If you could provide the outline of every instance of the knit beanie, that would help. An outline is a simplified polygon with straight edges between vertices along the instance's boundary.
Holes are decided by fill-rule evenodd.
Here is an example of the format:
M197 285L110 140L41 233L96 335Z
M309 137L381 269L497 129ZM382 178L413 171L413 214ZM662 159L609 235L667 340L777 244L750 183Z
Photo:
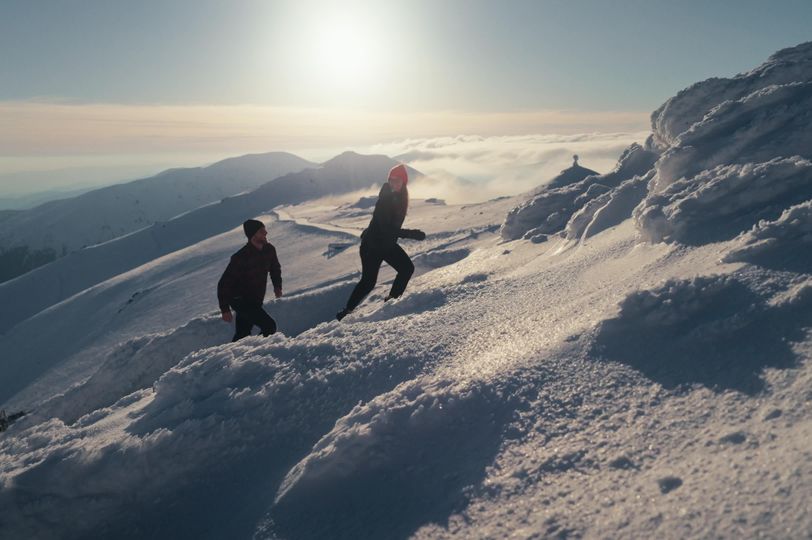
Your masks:
M408 181L408 176L406 167L402 163L392 168L389 172L388 179L397 178L402 180L403 185L407 185Z
M264 228L264 224L260 221L252 219L244 221L243 226L244 232L246 236L249 240L262 228Z

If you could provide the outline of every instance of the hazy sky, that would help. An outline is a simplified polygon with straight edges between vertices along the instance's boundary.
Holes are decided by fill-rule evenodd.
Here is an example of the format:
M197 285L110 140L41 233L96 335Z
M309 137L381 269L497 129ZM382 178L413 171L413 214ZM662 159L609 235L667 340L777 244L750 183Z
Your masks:
M812 39L812 1L767 1L449 0L378 1L52 0L0 0L0 174L77 167L170 163L194 165L215 158L247 152L278 150L301 151L305 157L318 157L319 152L417 137L427 138L462 134L487 136L646 130L648 113L681 88L711 76L729 76L756 66L778 49Z

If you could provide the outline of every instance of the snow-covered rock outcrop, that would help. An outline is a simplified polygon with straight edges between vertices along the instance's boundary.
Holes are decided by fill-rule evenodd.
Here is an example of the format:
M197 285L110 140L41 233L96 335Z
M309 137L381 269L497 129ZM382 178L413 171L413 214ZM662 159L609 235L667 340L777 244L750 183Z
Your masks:
M652 144L663 153L656 165L656 173L649 185L649 194L635 212L635 219L644 239L656 242L664 240L698 244L733 238L763 220L775 220L786 208L812 199L812 88L812 42L777 52L760 67L730 79L711 79L695 84L669 100L652 115Z
M621 157L615 170L607 175L590 175L575 183L552 182L508 214L502 227L503 240L530 239L562 231L568 240L582 240L633 216L643 239L652 242L666 241L697 245L734 238L763 220L776 220L786 208L812 200L812 42L778 52L758 68L730 79L712 78L683 90L652 113L652 133L644 147L632 145Z
M763 64L749 72L730 78L713 78L693 84L668 100L652 114L652 126L655 144L663 148L675 146L680 135L688 131L691 126L701 121L705 115L719 104L738 101L759 89L766 88L772 85L784 85L798 81L808 81L812 67L812 41L782 50L774 54Z
M589 224L593 216L613 198L609 193L626 181L645 174L649 171L657 157L656 153L635 143L628 147L621 156L614 170L603 175L576 165L564 171L528 200L509 212L500 230L503 240L514 240L520 238L532 239L559 232L568 227L568 223L577 215L578 224L569 228L568 235L583 231ZM625 187L623 191L627 198L629 191Z

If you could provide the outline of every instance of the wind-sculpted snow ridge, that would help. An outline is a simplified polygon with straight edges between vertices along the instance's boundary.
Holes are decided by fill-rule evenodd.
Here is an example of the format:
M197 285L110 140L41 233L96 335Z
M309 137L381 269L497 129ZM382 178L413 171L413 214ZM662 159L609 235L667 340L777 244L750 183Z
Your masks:
M85 414L112 405L122 397L151 386L158 378L175 365L189 353L227 341L231 331L216 318L193 319L182 327L162 334L143 336L127 341L107 356L93 375L87 380L64 393L45 402L36 412L37 416L44 418L57 417L69 425Z
M575 234L575 230L582 232L596 212L614 198L609 194L624 182L649 171L657 158L657 154L635 143L624 151L613 171L603 175L578 167L581 178L576 181L572 176L573 169L566 170L529 200L509 212L501 228L501 235L504 240L514 240L520 238L530 239L559 232L567 228L569 220L579 213L578 224L573 225L568 235ZM621 196L624 200L629 199L628 185ZM564 175L571 181L565 182L558 181ZM588 219L584 219L584 212L588 213Z
M501 393L495 386L481 382L422 378L407 382L367 403L358 405L345 416L338 420L332 430L314 445L307 457L292 468L281 483L272 514L276 526L298 538L405 538L426 521L442 521L450 512L464 508L466 500L464 487L481 481L485 467L495 453L505 421L515 405L512 398ZM400 518L395 521L383 518L396 509ZM322 510L314 513L314 506Z
M738 101L756 91L772 85L782 85L795 82L812 80L812 41L797 46L781 50L772 55L765 63L749 72L730 78L712 78L695 84L681 91L652 113L653 142L664 150L679 143L677 139L693 125L701 121L706 114L719 104Z
M615 318L604 321L599 327L594 351L597 356L627 364L641 371L667 388L674 388L686 384L702 384L717 390L734 389L750 394L765 390L760 374L765 367L788 368L796 365L797 357L791 347L791 343L804 341L805 330L812 322L812 286L807 285L779 303L769 303L744 282L730 275L700 277L688 280L672 280L655 289L638 291L631 294L620 304L620 314Z
M644 202L635 209L635 218L644 238L653 242L665 240L697 245L715 241L728 240L747 230L760 221L775 219L788 207L812 198L812 161L797 156L789 158L776 158L767 162L717 166L689 178L684 178L672 183L659 193L649 193Z
M584 168L578 167L575 171L575 178L571 169L563 170L559 176L565 176L571 181L563 182L564 186L559 188L548 191L543 190L537 195L513 209L509 212L501 228L502 239L509 240L520 238L531 230L536 234L541 234L558 231L566 222L566 212L572 210L576 198L583 194L589 186L582 183L583 179L598 174Z
M791 207L784 211L780 217L773 221L761 221L750 231L737 240L739 245L724 257L724 262L748 262L774 269L808 273L812 273L812 200Z
M223 487L230 484L235 511L255 512L273 505L274 486L301 455L355 405L386 393L448 355L440 327L432 328L420 319L404 322L396 317L371 324L363 323L364 338L334 322L311 329L294 340L278 334L269 338L255 337L190 353L158 378L150 388L138 390L84 416L70 426L55 418L18 430L13 437L0 438L0 507L13 510L2 514L4 533L19 537L79 537L84 536L149 537L150 527L160 527L162 537L173 537L173 525L185 536L219 537L209 521L201 527L182 519L174 525L160 522L167 509L153 503L160 497L186 501L172 512L223 511L211 501L222 500ZM411 303L386 307L421 313L433 295L460 294L484 286L476 281L422 297L417 294ZM161 337L167 346L181 348L187 337L201 333L191 329ZM401 331L418 326L425 340L406 343L400 338ZM169 354L156 348L151 353L162 363ZM221 536L233 536L233 518ZM58 506L60 520L46 519ZM256 467L264 469L264 478L257 483ZM190 326L201 328L216 321L200 321ZM130 345L148 347L154 340ZM255 522L244 523L248 535ZM99 387L91 380L88 391Z
M809 160L812 156L812 42L778 52L759 68L731 79L712 79L695 84L668 101L652 115L652 144L664 153L656 165L656 174L650 183L648 194L633 215L644 239L654 242L665 241L698 245L732 238L748 230L761 220L775 220L789 207L812 198Z
M714 78L695 84L669 100L652 114L652 134L644 148L634 144L620 158L615 171L606 175L592 175L573 183L555 181L508 214L502 227L503 240L526 239L536 241L563 230L568 240L582 240L633 216L643 239L652 242L668 241L696 245L730 239L746 231L761 220L775 220L785 209L812 198L809 166L812 155L812 42L776 53L762 66L731 79Z
M634 209L646 195L648 183L653 176L653 170L643 176L635 176L631 179L625 181L616 188L604 193L589 201L569 219L565 229L565 237L569 240L583 240L611 227L617 225L631 216Z
M64 393L48 400L37 408L36 414L28 419L58 417L67 424L71 424L84 415L112 405L121 397L152 386L154 382L176 365L188 354L230 341L233 331L232 326L223 324L218 315L195 319L183 326L163 333L141 336L130 340L118 346L103 359L94 373L86 380ZM321 323L333 319L334 313L324 306L339 305L349 295L355 283L346 281L330 284L312 291L276 300L270 312L283 315L278 322L278 328L282 335L295 336Z
M701 120L694 124L677 138L676 143L665 152L657 164L657 177L652 186L652 191L658 193L677 180L691 177L720 165L756 163L768 161L778 157L802 156L808 158L812 157L812 116L812 80L759 89L737 101L725 101L708 110Z

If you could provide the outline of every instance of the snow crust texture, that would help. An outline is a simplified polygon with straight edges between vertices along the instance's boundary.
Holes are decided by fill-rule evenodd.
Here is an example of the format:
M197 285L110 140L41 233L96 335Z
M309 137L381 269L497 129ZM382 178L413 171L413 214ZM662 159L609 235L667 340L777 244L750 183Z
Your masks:
M807 201L786 209L779 218L773 221L762 220L750 231L740 239L739 246L730 251L725 257L725 262L748 262L775 269L808 273L812 272L812 201Z
M766 162L716 166L712 169L703 171L689 178L684 177L670 184L661 192L649 194L641 205L635 209L635 218L644 238L653 242L668 240L694 245L730 239L748 230L760 221L776 219L786 208L812 199L812 161L799 157L775 158Z
M732 276L704 276L688 280L670 281L657 288L632 293L621 303L619 316L600 323L595 344L595 355L630 364L667 389L697 382L716 390L729 388L753 395L765 389L760 373L765 366L787 368L796 366L797 358L789 343L803 340L805 328L812 324L812 306L809 295L812 289L805 289L790 301L769 305L745 283ZM655 357L649 353L661 343L668 343L668 347L660 349ZM770 328L774 331L767 336L761 332L761 328Z

